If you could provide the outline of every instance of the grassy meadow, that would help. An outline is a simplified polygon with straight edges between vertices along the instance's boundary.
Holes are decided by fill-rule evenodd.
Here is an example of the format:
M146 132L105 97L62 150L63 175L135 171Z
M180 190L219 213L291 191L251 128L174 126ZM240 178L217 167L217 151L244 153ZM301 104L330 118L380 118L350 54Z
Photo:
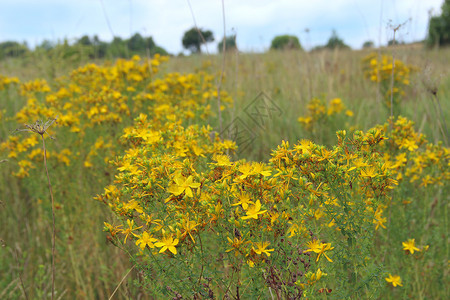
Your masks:
M225 298L230 299L342 298L385 299L445 299L449 296L448 253L449 136L450 86L450 49L426 50L421 47L399 46L385 49L305 52L295 51L276 51L264 53L227 53L224 60L221 55L198 55L164 58L134 58L116 61L90 61L81 55L73 58L32 54L24 58L0 60L0 240L0 299L50 299L52 292L52 208L39 133L16 130L40 120L58 118L45 135L56 222L55 299L179 299ZM383 54L414 68L398 96L397 118L388 124L390 114L382 84L391 85L390 78L378 83L365 76L362 59L374 52L379 59ZM239 131L236 152L231 142L236 127ZM218 114L218 93L223 110ZM262 162L259 174L254 162ZM314 97L322 102L312 107ZM147 231L154 239L144 238Z

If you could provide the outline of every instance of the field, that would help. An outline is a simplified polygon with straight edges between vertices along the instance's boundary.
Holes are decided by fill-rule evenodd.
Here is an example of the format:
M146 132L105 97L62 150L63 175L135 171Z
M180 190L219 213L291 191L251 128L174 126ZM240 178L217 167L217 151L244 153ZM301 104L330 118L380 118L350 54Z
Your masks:
M377 50L345 51L242 53L180 57L133 58L112 62L31 55L25 58L0 61L0 192L0 236L2 244L0 255L0 299L50 298L52 293L52 209L56 220L55 271L55 299L131 299L202 298L265 299L305 298L442 299L448 298L448 217L449 171L448 125L450 106L450 49L426 50L421 47L400 47ZM38 122L54 119L44 135L47 155L45 162ZM45 164L47 160L51 187L49 191Z

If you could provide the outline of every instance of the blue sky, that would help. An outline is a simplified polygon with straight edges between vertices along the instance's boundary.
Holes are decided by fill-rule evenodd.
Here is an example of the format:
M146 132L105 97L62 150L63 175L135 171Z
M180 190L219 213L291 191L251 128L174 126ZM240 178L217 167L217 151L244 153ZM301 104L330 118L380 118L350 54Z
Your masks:
M72 42L83 35L98 35L102 41L110 41L114 35L126 38L137 32L145 36L153 36L156 43L175 55L183 50L181 43L183 33L194 25L193 14L198 26L213 31L216 40L220 40L223 34L222 2L218 0L143 0L0 0L0 41L13 40L21 42L26 41L31 48L45 39L56 42L66 38ZM397 34L398 38L406 42L425 39L430 10L434 14L439 14L443 0L224 0L226 28L227 34L237 34L238 49L245 51L262 51L268 48L273 37L280 34L290 34L298 36L302 45L306 48L325 44L330 36L333 29L353 48L360 48L365 41L370 40L383 45L392 38L392 31L388 26L405 23ZM207 50L211 53L216 51L216 43L210 43ZM307 27L310 33L304 32ZM192 15L188 2L192 8Z

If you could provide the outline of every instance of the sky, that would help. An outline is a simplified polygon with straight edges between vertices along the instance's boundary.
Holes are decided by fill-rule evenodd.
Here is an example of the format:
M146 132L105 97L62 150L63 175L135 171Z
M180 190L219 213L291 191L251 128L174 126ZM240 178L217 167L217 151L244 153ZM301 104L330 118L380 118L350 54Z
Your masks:
M111 41L115 35L126 39L137 32L146 37L151 35L156 43L174 55L183 51L181 40L184 33L195 25L213 32L216 42L208 44L203 50L209 53L217 53L217 41L221 40L224 33L223 12L225 16L226 35L236 35L238 48L242 51L260 52L269 49L272 38L278 35L288 34L297 36L304 48L309 49L315 46L326 44L333 30L352 48L359 49L365 41L371 40L377 45L386 45L393 35L392 27L403 24L396 34L396 40L410 42L425 39L430 12L437 15L444 0L224 0L222 9L222 0L22 0L0 0L0 42L10 40L27 43L31 48L45 40L56 42L66 39L72 42L84 35L97 35L103 41Z

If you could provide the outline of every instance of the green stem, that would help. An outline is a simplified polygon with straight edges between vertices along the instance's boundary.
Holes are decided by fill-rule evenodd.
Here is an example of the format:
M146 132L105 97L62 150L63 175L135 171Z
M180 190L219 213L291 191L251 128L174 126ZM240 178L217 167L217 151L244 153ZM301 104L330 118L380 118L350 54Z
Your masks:
M46 155L46 151L44 135L42 132L41 136L43 143L44 159L44 163L47 177L48 181L48 185L50 193L51 198L52 214L52 294L51 299L53 300L54 298L55 282L55 242L56 236L55 215L55 209L52 188L48 171Z

